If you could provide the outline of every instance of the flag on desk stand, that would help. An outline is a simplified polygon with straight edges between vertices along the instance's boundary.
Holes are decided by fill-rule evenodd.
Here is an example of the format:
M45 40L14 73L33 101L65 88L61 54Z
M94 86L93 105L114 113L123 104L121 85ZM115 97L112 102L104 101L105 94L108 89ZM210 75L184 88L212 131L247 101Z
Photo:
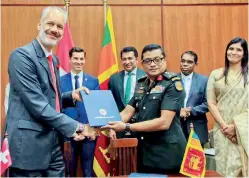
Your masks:
M0 153L1 165L0 170L1 168L0 172L1 170L1 175L12 165L12 161L9 149L7 137L7 134L5 134L5 137L2 143L1 151ZM8 178L8 175L7 176Z
M184 157L181 166L180 173L187 176L194 177L203 177L205 176L206 168L206 163L205 154L200 142L200 141L197 135L194 131L192 122L190 128L191 130L188 141L185 151Z
M107 12L107 16L105 24L103 41L102 42L102 48L99 65L99 71L98 78L100 85L101 90L107 90L108 88L108 82L111 75L117 72L118 72L118 66L116 48L114 34L112 19L112 15L110 7L108 7ZM102 131L99 136L97 140L95 151L94 162L93 166L95 174L98 177L108 177L113 175L114 170L111 170L111 164L113 164L110 159L109 147L110 143L110 139L105 131Z

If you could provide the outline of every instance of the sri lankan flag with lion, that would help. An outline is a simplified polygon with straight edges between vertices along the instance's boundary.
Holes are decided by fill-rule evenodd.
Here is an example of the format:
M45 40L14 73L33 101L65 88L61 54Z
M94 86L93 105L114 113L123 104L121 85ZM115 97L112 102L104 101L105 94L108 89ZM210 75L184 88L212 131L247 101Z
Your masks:
M206 168L206 163L205 154L202 147L199 139L193 128L191 128L191 130L186 148L183 160L181 166L180 173L187 176L194 177L203 177L205 176Z

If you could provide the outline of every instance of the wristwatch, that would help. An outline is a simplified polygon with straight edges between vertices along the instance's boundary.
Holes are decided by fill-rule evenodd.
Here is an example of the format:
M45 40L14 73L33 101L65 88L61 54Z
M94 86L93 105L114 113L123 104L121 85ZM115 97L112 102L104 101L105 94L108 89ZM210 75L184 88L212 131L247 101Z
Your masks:
M130 123L126 123L125 131L130 131Z
M77 129L76 133L80 133L84 131L85 125L83 124L79 124L78 131Z

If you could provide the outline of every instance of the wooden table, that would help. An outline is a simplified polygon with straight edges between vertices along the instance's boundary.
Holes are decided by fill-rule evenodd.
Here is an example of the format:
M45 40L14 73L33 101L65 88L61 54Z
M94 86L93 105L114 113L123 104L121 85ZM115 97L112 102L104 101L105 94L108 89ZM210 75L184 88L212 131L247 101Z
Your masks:
M223 177L215 171L213 170L206 170L205 177ZM177 174L169 174L166 176L171 177L188 177L183 175L179 173Z
M223 177L215 171L211 170L207 170L205 174L205 177ZM168 178L175 177L188 177L183 175L179 173L177 174L168 174L167 176ZM126 178L130 176L128 176L115 176L118 178Z

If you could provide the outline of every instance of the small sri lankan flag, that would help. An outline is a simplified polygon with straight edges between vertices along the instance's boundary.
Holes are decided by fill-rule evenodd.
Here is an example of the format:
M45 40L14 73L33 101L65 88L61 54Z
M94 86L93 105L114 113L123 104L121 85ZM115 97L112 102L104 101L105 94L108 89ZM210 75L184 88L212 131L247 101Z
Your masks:
M203 177L205 176L206 168L206 161L205 154L202 147L199 139L193 128L191 128L191 130L188 141L185 151L183 160L181 166L180 173L187 176L192 177Z

